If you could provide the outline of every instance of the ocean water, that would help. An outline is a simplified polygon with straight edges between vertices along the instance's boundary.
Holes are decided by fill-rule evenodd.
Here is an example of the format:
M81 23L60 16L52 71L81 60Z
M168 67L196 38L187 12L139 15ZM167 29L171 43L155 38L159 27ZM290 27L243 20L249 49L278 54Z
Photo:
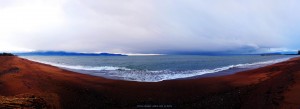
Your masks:
M204 75L211 74L215 74L217 75L223 72L230 71L234 74L234 71L238 71L256 68L280 62L285 61L296 56L278 55L270 56L250 55L228 56L202 56L174 55L162 55L160 56L21 56L24 58L34 61L59 67L65 69L81 73L108 78L114 79L118 79L131 81L148 82L157 82L165 80L178 79L187 78Z

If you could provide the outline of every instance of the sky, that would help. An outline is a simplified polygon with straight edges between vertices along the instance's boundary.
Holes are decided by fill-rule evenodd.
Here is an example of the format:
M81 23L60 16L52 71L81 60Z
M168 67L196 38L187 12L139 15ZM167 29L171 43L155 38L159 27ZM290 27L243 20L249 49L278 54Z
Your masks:
M158 54L194 53L211 52L247 53L266 52L287 51L300 49L300 13L299 0L199 0L0 0L0 51L11 52L17 52L41 50L83 52L96 52Z

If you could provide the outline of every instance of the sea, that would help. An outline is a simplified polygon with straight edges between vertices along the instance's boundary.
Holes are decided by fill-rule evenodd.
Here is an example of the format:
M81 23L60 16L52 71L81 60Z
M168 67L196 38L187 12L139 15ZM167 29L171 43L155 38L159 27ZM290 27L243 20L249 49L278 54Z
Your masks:
M273 64L284 61L297 56L285 55L272 55L268 56L254 55L244 55L222 56L212 56L190 55L159 55L157 56L20 56L23 58L45 64L47 64L68 70L80 73L112 79L124 80L128 81L149 82L157 82L167 80L180 79L197 78L213 76L220 76L232 74L241 71L253 69Z

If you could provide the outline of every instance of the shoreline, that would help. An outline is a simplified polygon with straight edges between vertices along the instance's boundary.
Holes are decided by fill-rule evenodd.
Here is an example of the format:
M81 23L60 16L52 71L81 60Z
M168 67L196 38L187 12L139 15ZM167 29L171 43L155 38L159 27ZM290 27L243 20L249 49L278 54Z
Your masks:
M0 86L0 106L4 107L2 99L10 99L21 98L26 101L28 97L23 94L33 96L41 102L33 104L21 105L31 107L36 105L48 108L110 108L145 108L154 107L177 108L241 108L245 109L258 108L262 108L266 109L273 108L294 108L296 109L300 107L300 77L300 57L290 59L290 60L259 68L224 76L191 79L177 80L167 80L159 82L149 83L108 79L69 71L48 65L42 64L17 57L13 57L0 56ZM10 101L12 105L15 104L14 101Z
M274 64L285 61L295 57L287 57L269 60L253 62L252 63L236 64L229 65L225 66L220 66L216 68L206 69L192 70L182 71L184 72L188 72L186 73L174 72L176 76L178 74L178 75L182 74L183 77L173 77L174 75L173 76L172 74L170 78L159 79L151 78L146 78L138 79L136 78L128 79L132 77L127 77L123 75L110 75L110 72L122 74L123 73L141 73L139 72L134 72L136 71L125 67L111 66L99 66L102 67L106 67L121 68L128 69L128 71L124 72L119 71L115 70L99 70L101 71L95 70L89 70L94 67L90 66L72 65L70 65L57 63L42 61L32 59L24 57L20 57L31 61L37 62L39 63L48 65L66 70L73 72L90 75L93 76L116 80L132 81L139 82L159 82L169 80L193 79L211 77L224 76L233 74L244 71L255 69L266 66ZM163 77L166 75L164 74L154 74L153 77L157 77L158 78ZM162 73L166 73L162 70L158 70L153 72L158 72L162 71ZM152 71L145 70L145 72L149 72L151 74ZM173 74L173 71L168 72ZM193 74L188 76L186 74ZM134 75L137 76L142 76L140 75ZM203 72L208 72L206 73L201 73Z

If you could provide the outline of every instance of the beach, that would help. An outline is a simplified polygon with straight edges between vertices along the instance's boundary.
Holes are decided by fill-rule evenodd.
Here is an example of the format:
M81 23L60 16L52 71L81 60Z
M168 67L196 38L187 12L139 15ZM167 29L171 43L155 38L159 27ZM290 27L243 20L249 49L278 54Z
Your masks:
M167 80L159 82L139 82L109 79L82 74L65 70L52 66L31 61L14 56L0 56L0 108L5 108L9 107L16 108L49 108L76 109L99 108L111 109L120 108L172 108L184 108L191 109L195 108L216 109L222 108L253 109L269 109L278 108L285 109L287 108L296 109L300 108L300 58L294 58L287 61L255 69L224 76L174 80Z

